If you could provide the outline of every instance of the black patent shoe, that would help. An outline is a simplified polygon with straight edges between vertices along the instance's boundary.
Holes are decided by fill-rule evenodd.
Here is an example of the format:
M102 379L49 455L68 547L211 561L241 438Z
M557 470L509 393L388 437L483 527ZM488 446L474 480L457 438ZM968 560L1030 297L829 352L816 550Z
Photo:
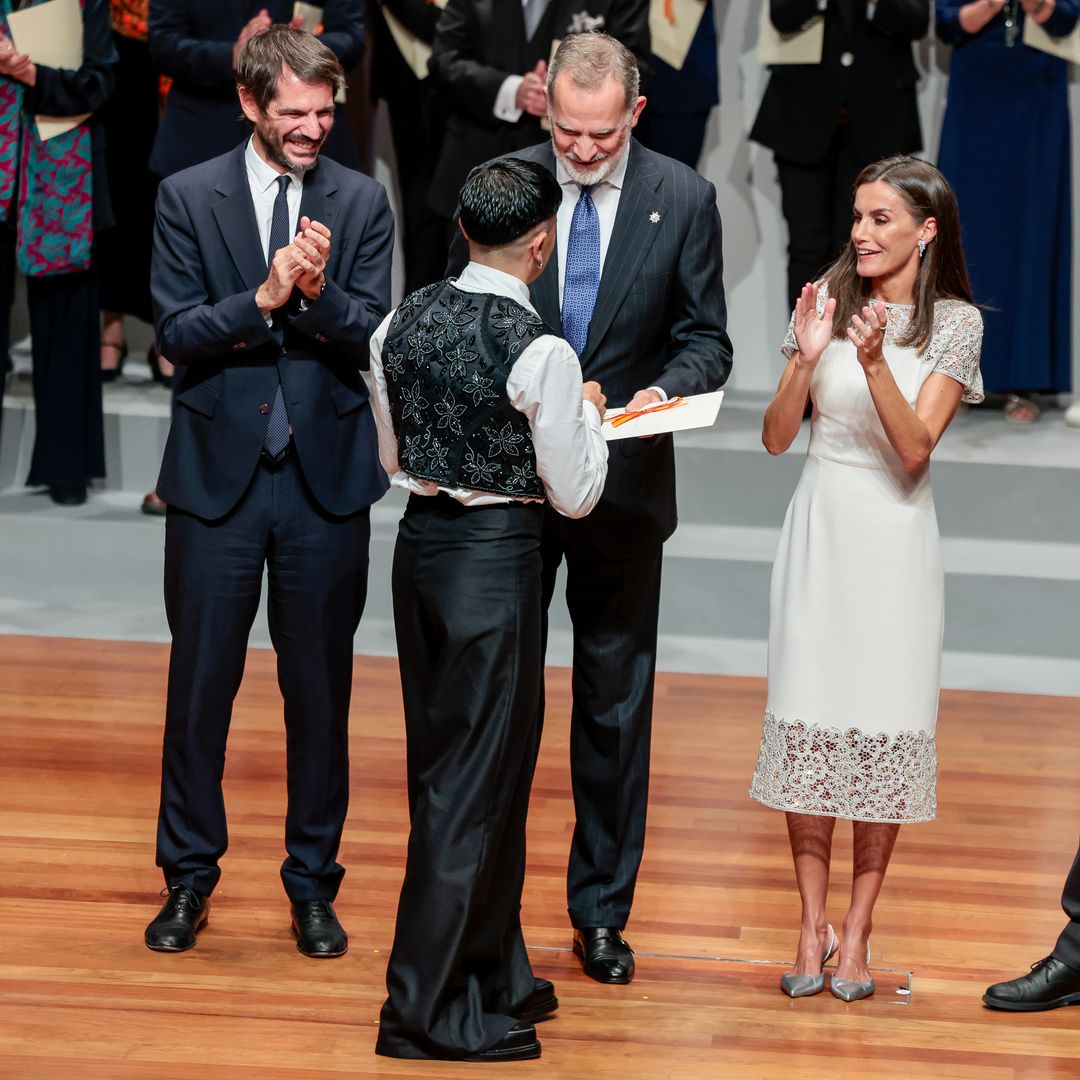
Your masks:
M518 1022L493 1046L463 1060L470 1062L492 1062L529 1060L541 1057L541 1046L536 1036L536 1031L532 1024Z
M557 1011L559 1004L554 985L548 980L536 979L533 991L515 1008L511 1012L515 1019L522 1022L534 1024L549 1019Z
M209 897L197 893L186 886L176 885L169 888L168 897L160 912L147 926L144 937L145 943L152 950L166 952L180 952L190 950L196 943L196 934L207 924L208 918Z
M1080 971L1064 963L1051 955L1033 964L1029 973L1015 979L990 986L982 998L983 1002L993 1008L1009 1011L1042 1011L1080 1003Z
M613 984L627 984L633 979L635 971L634 953L618 928L598 927L594 928L574 929L573 952L582 959L584 974L599 982Z
M291 926L297 938L297 949L306 956L314 958L331 958L343 956L348 951L348 937L336 916L331 902L327 900L311 900L292 903L291 908Z

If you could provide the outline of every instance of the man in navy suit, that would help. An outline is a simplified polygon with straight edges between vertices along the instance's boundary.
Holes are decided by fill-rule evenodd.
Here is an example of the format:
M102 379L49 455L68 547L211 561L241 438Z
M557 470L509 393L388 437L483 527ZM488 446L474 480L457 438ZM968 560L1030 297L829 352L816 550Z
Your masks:
M568 35L553 58L547 85L551 139L513 155L542 165L554 174L562 189L556 253L530 287L533 306L547 325L560 328L579 356L584 378L600 382L612 404L636 409L668 398L712 391L724 383L732 365L732 348L726 329L721 230L714 185L685 165L644 148L631 135L645 105L634 54L606 33ZM542 545L545 606L553 597L557 569L564 559L567 567L566 597L574 632L571 765L576 821L569 859L567 893L574 948L586 974L600 982L629 983L634 974L634 957L622 934L630 914L645 837L652 713L663 544L677 526L673 438L668 436L612 442L604 495L588 518L573 522L547 512ZM463 262L458 244L451 263Z
M189 949L205 920L227 838L221 782L232 702L241 680L250 628L258 607L264 565L268 574L268 615L285 709L289 793L282 876L301 953L321 957L342 955L348 942L331 906L344 872L336 859L348 802L347 720L351 686L352 641L365 601L370 508L387 486L379 465L375 429L360 368L367 366L368 337L389 309L393 222L386 194L379 183L321 157L343 72L333 53L308 33L276 25L250 38L236 59L240 106L255 130L247 144L165 180L159 189L151 286L160 348L183 368L157 490L168 503L165 552L165 597L173 644L170 664L157 855L170 895L146 932L146 945L161 952Z

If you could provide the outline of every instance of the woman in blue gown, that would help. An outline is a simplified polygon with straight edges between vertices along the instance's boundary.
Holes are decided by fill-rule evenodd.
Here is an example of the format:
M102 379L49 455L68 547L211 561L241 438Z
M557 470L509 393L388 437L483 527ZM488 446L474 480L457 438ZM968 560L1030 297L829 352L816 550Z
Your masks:
M1080 14L1080 0L936 0L936 30L941 39L954 47L938 165L956 191L974 296L986 309L981 365L987 393L1006 394L1006 418L1028 424L1039 416L1030 394L1067 392L1071 385L1071 228L1070 149L1066 61L1022 44L1024 21L1030 17L1054 38L1071 33Z

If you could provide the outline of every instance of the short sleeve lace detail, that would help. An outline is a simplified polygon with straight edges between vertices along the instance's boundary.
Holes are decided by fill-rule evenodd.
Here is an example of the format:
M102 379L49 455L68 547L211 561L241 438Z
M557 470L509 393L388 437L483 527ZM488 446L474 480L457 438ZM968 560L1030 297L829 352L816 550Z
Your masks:
M932 363L932 371L943 374L962 384L964 388L962 400L970 404L978 404L984 400L983 383L979 365L983 330L982 316L977 307L960 300L942 300L935 305L933 333L926 354L926 361Z

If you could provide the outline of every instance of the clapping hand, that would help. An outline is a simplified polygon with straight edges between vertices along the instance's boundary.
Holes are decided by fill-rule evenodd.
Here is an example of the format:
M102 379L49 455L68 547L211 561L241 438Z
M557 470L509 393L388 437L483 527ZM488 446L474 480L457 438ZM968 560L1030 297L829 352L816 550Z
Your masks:
M806 283L796 302L794 328L800 363L812 366L816 363L832 339L833 333L833 321L836 305L835 297L828 299L822 315L817 314L817 292L814 284Z
M264 8L249 20L242 29L233 47L232 53L233 65L235 65L238 54L252 37L271 26L272 22L268 11Z
M325 281L325 271L331 247L331 232L326 226L303 215L300 220L300 231L291 246L294 250L294 258L303 270L296 280L296 284L309 300L317 299L321 292Z
M525 75L516 93L515 104L521 110L537 117L544 117L547 113L547 96L546 92L547 64L544 60L539 60L534 69Z
M1055 5L1055 0L1021 0L1022 6L1026 14L1039 24L1045 23L1053 12Z
M15 48L11 40L6 35L0 34L0 74L33 87L36 82L36 66L28 54L19 53Z
M887 313L884 305L879 301L870 301L869 305L862 309L862 319L857 315L852 316L851 325L847 330L847 336L856 347L858 360L866 368L873 367L884 362L882 351L887 320Z

